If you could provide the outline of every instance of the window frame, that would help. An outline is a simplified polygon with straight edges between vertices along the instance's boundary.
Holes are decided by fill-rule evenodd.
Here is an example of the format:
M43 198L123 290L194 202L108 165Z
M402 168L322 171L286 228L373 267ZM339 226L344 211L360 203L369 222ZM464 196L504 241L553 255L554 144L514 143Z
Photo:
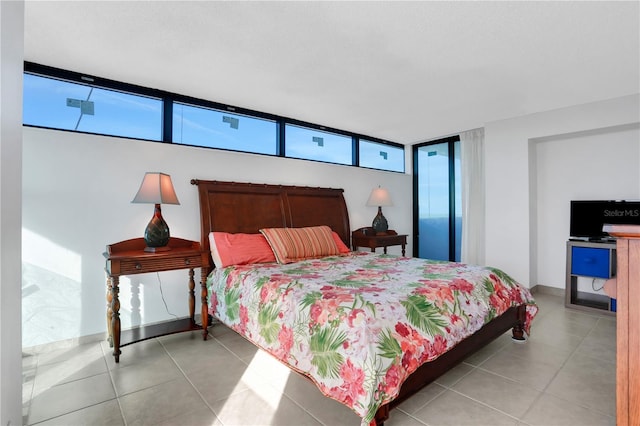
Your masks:
M176 142L175 145L192 146L220 150L295 159L303 161L320 161L317 160L285 156L286 149L285 130L286 125L292 125L334 134L351 138L351 164L337 163L322 161L323 163L359 167L359 151L360 139L401 149L406 156L406 145L374 137L291 118L193 97L100 77L53 67L32 62L25 61L23 72L47 78L86 85L97 88L159 99L162 101L161 134L161 141L134 137L105 134L107 136L164 143L173 143L173 103L180 103L195 107L199 107L221 111L227 111L232 114L243 115L247 117L275 121L277 130L275 155L256 152L189 144ZM81 133L98 134L98 133L56 128L23 123L24 126ZM398 171L366 167L366 168L394 173L405 173L407 165L403 163L403 172Z
M254 151L249 151L241 149L237 149L214 146L197 144L181 141L177 141L173 140L173 124L174 117L171 118L172 124L172 133L170 143L178 145L198 147L210 149L215 149L264 155L274 156L278 156L279 135L280 131L278 122L268 118L244 114L232 108L228 107L224 109L215 108L201 105L196 105L179 100L173 100L172 105L172 115L175 104L182 105L191 108L218 113L223 115L226 113L235 117L243 117L252 120L256 120L273 123L275 127L275 133L273 134L274 154L266 152Z
M458 247L456 240L459 231L456 225L456 180L455 176L456 144L458 144L458 151L459 153L460 136L456 135L435 140L425 142L413 145L412 149L413 163L413 257L419 257L420 236L419 215L420 204L419 201L419 149L434 145L447 144L448 180L448 260L452 262L459 261L456 256L457 249L461 249L461 243Z
M163 114L165 113L166 107L166 101L162 91L151 89L145 87L121 83L116 81L60 69L42 65L25 62L24 73L40 77L67 83L83 85L89 87L112 92L116 92L128 95L154 99L160 101ZM119 135L107 133L102 133L46 126L41 125L27 124L23 123L23 125L30 127L51 129L61 131L100 135L130 139L157 142L165 142L164 137L164 128L160 128L160 139L147 139L133 136ZM164 124L164 116L160 117L160 123Z
M406 155L405 146L401 144L394 143L386 141L383 141L373 138L360 137L362 138L358 138L357 149L358 147L358 166L364 168L375 170L381 170L398 173L405 173L406 169L406 160L405 162ZM361 142L378 144L391 147L392 148L397 148L401 149L402 165L402 171L395 170L385 169L361 165L360 160L361 160L360 153L360 144Z
M284 122L283 131L285 134L285 151L282 155L288 158L310 161L315 161L333 164L352 166L353 162L354 136L350 134L341 133L336 131L330 130L325 127L320 128L310 127L305 125L295 124L291 122ZM350 150L349 155L350 159L350 163L338 162L334 162L323 159L316 159L290 155L286 155L286 135L288 126L290 128L296 128L300 131L307 131L312 132L316 131L320 133L350 140Z

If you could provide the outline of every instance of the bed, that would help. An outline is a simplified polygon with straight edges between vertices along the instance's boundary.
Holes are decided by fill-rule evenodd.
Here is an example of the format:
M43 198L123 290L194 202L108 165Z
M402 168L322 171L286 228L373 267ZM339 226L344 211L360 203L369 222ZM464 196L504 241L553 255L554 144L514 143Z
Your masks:
M391 409L459 363L466 357L510 329L515 340L523 341L538 308L530 293L502 271L492 268L380 254L349 251L350 224L342 189L195 180L199 192L202 248L212 253L214 267L202 289L202 316L204 331L211 315L316 384L323 394L346 405L360 416L363 424L383 424ZM252 241L250 255L243 259L241 246L230 243ZM313 247L293 248L301 241Z

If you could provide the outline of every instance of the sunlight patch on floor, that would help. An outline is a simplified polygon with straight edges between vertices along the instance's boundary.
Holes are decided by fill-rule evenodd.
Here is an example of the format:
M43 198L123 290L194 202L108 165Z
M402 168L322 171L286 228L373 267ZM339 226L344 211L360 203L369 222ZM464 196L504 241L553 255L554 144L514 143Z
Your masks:
M286 367L276 360L270 355L258 349L252 358L234 390L230 395L246 391L247 388L256 396L260 398L269 408L260 413L261 419L265 424L269 424L279 407L291 371ZM239 409L238 405L227 402L217 416L222 419L229 417L235 418L238 414L233 412ZM260 407L252 407L258 411Z
M242 378L242 380L246 385L251 387L253 382L254 386L259 384L255 377L260 377L261 384L264 385L265 380L275 391L271 393L279 398L267 401L272 407L276 408L280 402L280 398L283 393L288 381L289 376L292 372L289 368L285 366L270 355L260 350L256 352Z
M102 352L97 350L89 353L85 352L70 356L64 355L64 361L46 366L39 366L36 381L33 389L32 400L43 393L61 384L67 383L74 380L73 376L79 375L80 378L84 378L85 374L79 374L83 369L91 368L92 364L102 365L104 362L104 356ZM68 353L72 353L75 349L71 348Z

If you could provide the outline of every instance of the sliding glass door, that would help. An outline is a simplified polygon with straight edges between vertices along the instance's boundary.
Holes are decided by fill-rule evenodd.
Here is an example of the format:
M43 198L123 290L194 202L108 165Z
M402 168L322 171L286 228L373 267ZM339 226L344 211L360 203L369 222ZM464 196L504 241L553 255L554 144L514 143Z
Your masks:
M414 162L414 204L416 208L414 212L414 255L418 257L439 260L460 261L462 214L461 204L460 167L460 144L458 136L414 146L413 150Z

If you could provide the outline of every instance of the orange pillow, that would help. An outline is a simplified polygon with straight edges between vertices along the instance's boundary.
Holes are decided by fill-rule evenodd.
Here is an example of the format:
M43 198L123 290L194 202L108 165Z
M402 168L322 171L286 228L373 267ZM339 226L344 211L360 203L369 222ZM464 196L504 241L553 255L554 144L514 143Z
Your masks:
M306 259L337 255L340 253L333 236L331 228L327 226L314 226L316 227L292 228L266 228L260 230L271 247L278 263L284 264Z
M346 254L351 252L351 250L347 247L338 234L334 231L332 231L332 235L340 254Z
M231 265L276 262L274 254L270 246L262 234L234 234L222 232L210 232L209 239L212 258L216 267L221 268Z

